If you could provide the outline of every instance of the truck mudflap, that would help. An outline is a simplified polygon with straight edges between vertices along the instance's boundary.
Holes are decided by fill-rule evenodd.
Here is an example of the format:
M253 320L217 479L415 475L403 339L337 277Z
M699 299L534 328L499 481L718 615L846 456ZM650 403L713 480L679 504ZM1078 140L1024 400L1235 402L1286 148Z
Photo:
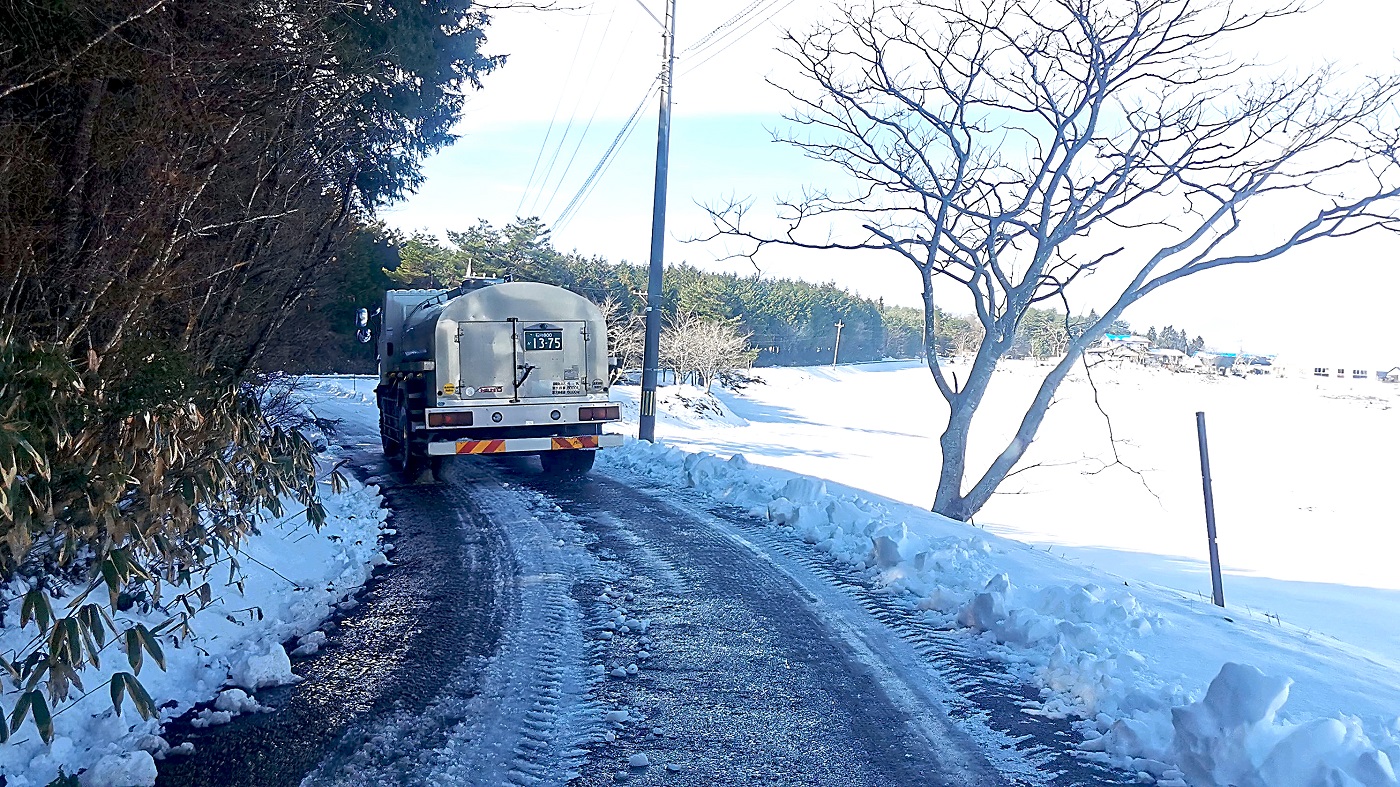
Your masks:
M498 439L490 440L465 440L432 442L427 445L427 454L432 456L475 455L521 453L537 453L566 450L588 450L621 446L624 441L623 435L606 434L583 436Z

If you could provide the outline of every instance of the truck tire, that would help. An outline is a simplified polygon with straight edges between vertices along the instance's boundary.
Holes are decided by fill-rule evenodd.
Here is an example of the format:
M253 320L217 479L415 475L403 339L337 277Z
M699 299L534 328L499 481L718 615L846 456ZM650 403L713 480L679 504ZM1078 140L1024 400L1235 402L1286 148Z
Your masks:
M547 475L567 480L575 480L587 475L594 465L596 450L562 450L548 452L540 454L542 470Z
M387 461L392 461L392 457L398 448L394 435L393 418L395 417L394 400L388 396L386 391L380 390L375 393L379 414L379 432L383 454Z
M420 446L416 445L411 427L411 417L408 407L408 393L401 388L393 405L391 421L395 425L391 435L385 438L386 455L391 465L409 480L416 480L423 470L426 457Z

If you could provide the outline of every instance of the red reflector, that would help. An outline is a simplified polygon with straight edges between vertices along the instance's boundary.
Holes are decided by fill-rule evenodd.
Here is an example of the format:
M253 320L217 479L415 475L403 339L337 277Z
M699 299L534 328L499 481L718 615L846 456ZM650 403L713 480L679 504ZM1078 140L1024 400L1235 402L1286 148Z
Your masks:
M579 420L584 421L595 421L620 420L620 407L616 405L604 406L581 407L579 411Z
M472 412L435 412L428 415L428 426L434 428L471 426L473 422Z

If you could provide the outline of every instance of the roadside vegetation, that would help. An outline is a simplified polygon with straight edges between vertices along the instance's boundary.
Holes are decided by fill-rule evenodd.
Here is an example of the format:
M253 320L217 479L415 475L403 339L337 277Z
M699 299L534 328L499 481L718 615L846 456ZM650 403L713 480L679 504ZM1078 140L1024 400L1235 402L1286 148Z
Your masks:
M619 358L619 370L641 367L647 267L556 250L541 220L519 219L499 229L484 221L465 231L447 232L447 241L420 232L406 237L382 225L359 229L342 258L342 264L309 295L306 307L292 315L268 352L280 368L296 372L374 371L373 347L356 342L351 315L356 308L382 302L384 290L397 287L450 288L472 275L551 283L578 292L601 306L610 326L610 354ZM924 358L924 311L862 298L834 285L710 272L684 264L666 269L662 364L680 378L708 387L730 371L757 366L793 366L827 364L836 356L836 323L841 322L840 362ZM1018 330L1011 357L1051 358L1064 355L1070 339L1098 320L1098 314L1071 318L1051 308L1031 308ZM935 352L944 357L975 354L985 332L977 317L936 310ZM1173 342L1158 344L1155 328L1149 334L1154 346L1173 347L1182 331L1163 332ZM1131 333L1131 325L1121 319L1114 321L1112 333ZM304 353L304 345L312 343L325 349L315 354ZM1198 350L1205 342L1198 337L1191 344Z
M156 712L138 677L144 665L163 666L163 653L210 597L210 571L219 568L236 581L234 551L265 516L299 504L313 525L320 520L314 451L306 439L262 410L272 339L321 283L344 275L341 260L375 252L362 231L378 209L416 186L422 157L447 144L467 91L500 62L479 52L486 17L467 0L243 4L209 0L148 0L144 2L10 3L0 9L0 477L0 610L34 633L28 647L0 655L6 685L0 740L32 721L45 741L52 735L52 717L76 694L109 691L116 711ZM84 667L124 657L130 667L103 685L84 683ZM166 617L154 628L128 622L131 609Z

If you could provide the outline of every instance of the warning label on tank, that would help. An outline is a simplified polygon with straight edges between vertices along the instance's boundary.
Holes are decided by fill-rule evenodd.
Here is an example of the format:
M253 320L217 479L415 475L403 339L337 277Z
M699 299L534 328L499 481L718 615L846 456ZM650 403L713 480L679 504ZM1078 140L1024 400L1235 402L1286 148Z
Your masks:
M580 394L584 392L584 387L582 382L574 380L568 381L554 381L552 384L552 394L557 396L561 395Z

